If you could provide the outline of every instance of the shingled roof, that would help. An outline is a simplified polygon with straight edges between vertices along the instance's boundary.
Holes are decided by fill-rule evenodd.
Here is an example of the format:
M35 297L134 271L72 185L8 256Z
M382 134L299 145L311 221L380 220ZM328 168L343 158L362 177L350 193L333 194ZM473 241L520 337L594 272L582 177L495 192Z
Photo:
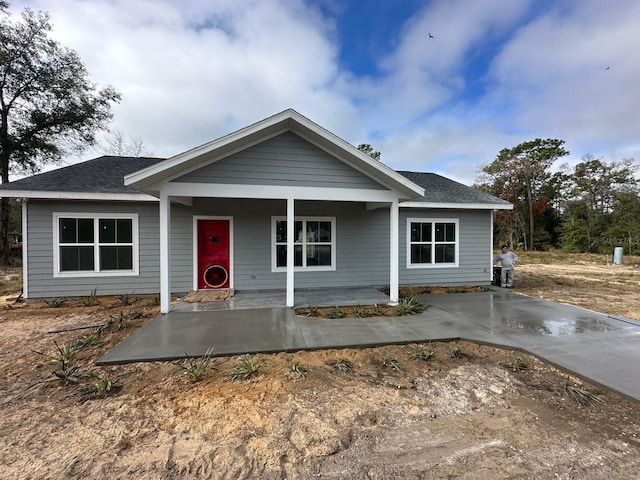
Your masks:
M123 180L124 176L151 166L165 160L161 158L103 156L98 158L0 185L0 193L10 191L93 193L124 194L143 194L139 190L124 185ZM412 202L418 202L444 204L475 204L505 206L508 202L478 190L433 173L398 171L402 176L424 188L425 192L424 196L413 199Z
M474 188L470 187L434 173L428 173L404 171L397 171L402 175L413 182L424 188L425 192L424 196L412 200L412 202L439 203L462 204L484 204L500 206L505 206L510 204L506 201Z
M139 190L124 185L123 180L124 176L139 170L146 168L164 160L160 158L104 156L95 159L72 165L0 185L0 197L3 191L12 190L50 192L78 192L132 194L142 194Z

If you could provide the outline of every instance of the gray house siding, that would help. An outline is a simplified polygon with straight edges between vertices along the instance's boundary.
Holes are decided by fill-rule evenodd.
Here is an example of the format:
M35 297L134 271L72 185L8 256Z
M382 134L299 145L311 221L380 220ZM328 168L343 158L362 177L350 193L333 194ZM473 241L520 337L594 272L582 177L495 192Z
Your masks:
M29 298L36 298L62 296L87 296L95 287L98 295L107 295L131 292L139 294L150 294L159 292L159 240L158 205L153 203L95 202L49 201L29 200L27 220L27 254L28 262L27 285ZM139 276L107 276L55 278L53 270L53 212L86 213L137 213L139 226Z
M399 281L400 285L488 285L490 281L491 244L490 219L493 212L485 210L434 210L405 208L400 210L399 243ZM407 268L407 218L435 218L458 219L459 223L459 258L458 267L430 268Z
M233 271L234 285L237 290L283 289L286 285L286 275L284 271L272 272L272 248L271 217L286 215L286 203L282 200L254 200L195 199L193 207L173 206L172 211L172 290L176 292L193 289L193 215L233 217L233 242L234 256ZM367 211L363 203L341 202L297 201L295 209L296 216L327 216L336 218L336 271L296 271L295 276L296 288L316 288L338 286L384 285L389 283L389 222L387 209ZM173 230L180 230L180 245L174 244L178 234Z
M101 296L129 292L140 294L156 294L159 290L159 234L158 205L154 203L46 201L30 200L28 204L28 242L26 246L28 257L28 297L33 298L88 295L94 287ZM485 285L489 283L490 241L490 211L401 209L399 223L399 285ZM272 272L272 216L286 216L286 202L282 200L258 200L194 199L194 206L172 205L170 250L171 268L171 292L183 293L193 289L193 215L233 217L233 264L234 287L238 290L262 290L285 289L287 276L284 271ZM295 216L324 216L336 218L336 271L296 271L295 284L297 289L309 288L389 285L389 211L386 207L368 211L364 203L350 202L296 201ZM139 276L109 276L53 278L53 212L86 213L137 213L139 222ZM406 221L415 218L457 218L459 222L459 266L454 268L406 269Z
M354 169L293 133L288 132L196 170L173 180L179 182L296 186L373 189L386 189L374 180Z

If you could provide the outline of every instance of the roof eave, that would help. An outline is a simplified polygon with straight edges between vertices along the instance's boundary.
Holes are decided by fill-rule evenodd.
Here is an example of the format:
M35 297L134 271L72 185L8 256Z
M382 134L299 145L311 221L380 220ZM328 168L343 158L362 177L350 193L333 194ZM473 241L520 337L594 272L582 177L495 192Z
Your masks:
M460 209L483 210L513 210L513 205L509 203L467 203L459 202L461 203L449 202L430 202L408 201L399 203L399 207L404 208L420 208L443 209Z
M113 193L91 192L46 191L36 190L0 190L0 197L13 198L38 199L75 200L92 200L115 201L121 201L158 202L157 198L151 195L144 193Z

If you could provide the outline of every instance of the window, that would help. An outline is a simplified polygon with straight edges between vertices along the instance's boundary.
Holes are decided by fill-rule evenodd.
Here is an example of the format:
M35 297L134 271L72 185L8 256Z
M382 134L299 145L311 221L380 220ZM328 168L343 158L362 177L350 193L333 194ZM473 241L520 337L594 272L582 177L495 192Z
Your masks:
M54 213L54 276L61 276L106 275L138 275L138 219L136 214L82 214Z
M298 270L304 269L323 270L335 270L335 217L316 217L300 218L296 217L294 224L294 267ZM272 266L274 271L285 270L287 265L287 222L285 217L272 217L272 241L273 245L272 252L273 259Z
M458 266L458 219L427 219L409 218L407 222L407 268Z

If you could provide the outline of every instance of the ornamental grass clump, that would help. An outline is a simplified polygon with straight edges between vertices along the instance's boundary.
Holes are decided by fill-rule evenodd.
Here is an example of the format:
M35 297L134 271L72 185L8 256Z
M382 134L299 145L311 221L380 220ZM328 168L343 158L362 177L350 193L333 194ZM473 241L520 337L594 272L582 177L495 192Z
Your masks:
M433 351L423 345L413 345L409 347L407 352L408 356L413 359L425 361L428 361L435 356L435 351Z
M411 296L406 296L399 299L398 305L395 306L395 313L397 316L414 315L424 312L428 307L420 302L419 298L416 294Z
M345 374L349 374L353 372L353 366L351 362L345 359L338 359L327 363L338 372Z
M235 369L228 375L231 380L247 380L253 376L265 370L265 366L261 360L253 358L252 356L247 354L240 357L237 360Z
M177 371L181 372L186 375L190 376L193 381L198 381L211 369L214 361L213 355L214 349L211 348L206 351L204 355L200 357L192 357L187 355L183 361L176 362L173 364L177 367Z
M397 371L402 371L403 369L402 365L399 362L396 358L390 355L386 354L381 358L381 362L383 366L391 368Z

